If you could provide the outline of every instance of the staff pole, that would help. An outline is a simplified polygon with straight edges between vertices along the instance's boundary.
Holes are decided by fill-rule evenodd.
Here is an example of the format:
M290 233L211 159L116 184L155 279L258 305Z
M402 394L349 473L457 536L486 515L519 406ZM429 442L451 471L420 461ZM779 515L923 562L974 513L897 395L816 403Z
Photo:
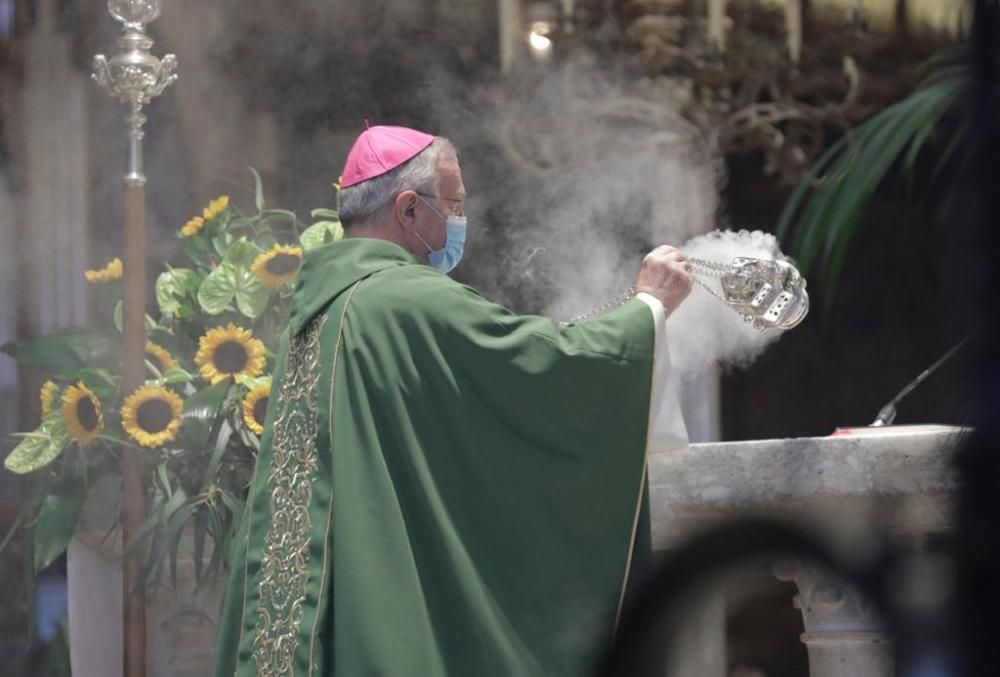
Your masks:
M175 80L176 58L169 54L160 59L148 52L154 41L145 34L145 26L159 15L161 0L108 0L108 12L123 25L123 33L117 42L120 52L108 60L104 55L95 55L92 77L116 99L128 106L126 118L129 146L128 169L123 179L123 280L122 393L126 396L142 386L145 378L146 224L146 178L143 172L142 153L143 126L146 120L142 108ZM123 677L144 677L146 670L146 604L145 587L140 584L143 551L138 547L125 555L123 563ZM121 524L123 544L128 544L141 527L145 517L145 484L142 459L124 447L121 454L122 498Z

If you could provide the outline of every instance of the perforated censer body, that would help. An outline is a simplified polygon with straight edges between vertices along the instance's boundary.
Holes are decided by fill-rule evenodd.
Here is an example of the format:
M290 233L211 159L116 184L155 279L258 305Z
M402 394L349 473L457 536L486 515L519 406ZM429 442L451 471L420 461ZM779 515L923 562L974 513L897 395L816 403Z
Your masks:
M775 329L786 330L795 327L805 318L809 308L809 300L805 280L793 264L785 260L770 260L745 257L736 257L728 264L693 258L687 260L687 266L697 283L736 312L748 323L760 332ZM720 288L716 289L706 280L717 280Z

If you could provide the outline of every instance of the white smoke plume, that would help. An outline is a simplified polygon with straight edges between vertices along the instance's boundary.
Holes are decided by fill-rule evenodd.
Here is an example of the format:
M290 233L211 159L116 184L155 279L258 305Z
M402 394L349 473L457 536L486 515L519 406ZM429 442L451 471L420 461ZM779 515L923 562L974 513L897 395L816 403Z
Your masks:
M463 157L463 167L468 167L467 187L488 186L470 201L472 222L489 223L496 238L484 253L482 231L471 239L470 261L474 261L478 282L496 300L562 320L582 312L630 287L645 252L661 243L677 243L716 227L720 186L724 183L724 163L701 132L676 111L679 105L649 82L596 64L593 55L580 53L570 62L522 86L528 91L520 96L509 83L504 90L491 93L491 106L482 120L456 120L453 114L445 128L455 129L467 147L488 140L505 161L494 168L485 165L482 153Z
M672 365L682 372L691 372L716 363L726 366L744 367L757 358L768 345L776 341L783 334L781 330L757 331L728 306L696 283L691 294L667 320L667 329ZM774 236L763 231L740 231L717 231L693 238L680 247L689 257L727 264L738 256L770 260L785 259Z

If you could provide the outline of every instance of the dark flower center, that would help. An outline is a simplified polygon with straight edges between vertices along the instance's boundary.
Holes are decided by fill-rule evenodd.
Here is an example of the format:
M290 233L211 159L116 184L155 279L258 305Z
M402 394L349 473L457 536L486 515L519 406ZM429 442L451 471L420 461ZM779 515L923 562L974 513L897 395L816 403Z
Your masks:
M280 276L291 274L299 268L300 262L300 257L285 253L277 253L274 257L267 261L265 268L271 275Z
M265 419L268 402L269 397L261 397L253 404L253 418L259 425L263 426Z
M239 373L245 368L248 361L248 355L246 349L242 343L234 340L227 340L219 345L214 352L212 360L215 367L219 372L230 374Z
M153 434L161 432L167 428L173 418L173 412L169 404L165 401L161 399L151 399L140 404L136 413L136 420L139 427L147 433Z
M94 402L90 396L84 396L77 401L76 408L77 419L82 427L88 432L92 432L97 429L99 422L98 414Z

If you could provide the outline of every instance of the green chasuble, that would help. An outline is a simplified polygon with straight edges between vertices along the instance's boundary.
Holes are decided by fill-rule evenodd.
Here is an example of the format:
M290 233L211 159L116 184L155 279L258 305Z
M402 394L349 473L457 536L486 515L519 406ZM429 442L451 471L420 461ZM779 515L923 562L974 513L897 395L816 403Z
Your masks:
M638 298L593 321L562 327L543 317L517 315L445 276L390 242L358 238L319 247L306 255L297 285L289 329L279 353L259 456L239 536L236 540L216 645L216 675L459 677L582 675L612 634L639 535L654 343L654 313Z

